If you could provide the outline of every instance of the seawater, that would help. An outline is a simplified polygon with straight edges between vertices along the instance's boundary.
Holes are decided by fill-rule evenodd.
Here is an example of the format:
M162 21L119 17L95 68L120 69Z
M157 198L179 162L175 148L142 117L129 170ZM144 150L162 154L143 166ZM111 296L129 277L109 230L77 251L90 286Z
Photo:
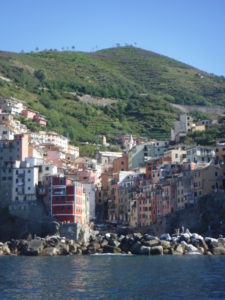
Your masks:
M78 256L56 257L6 257L0 257L0 300L10 299L44 299L48 300L53 299L164 299L225 299L225 257L195 256L151 256L147 257L135 256Z

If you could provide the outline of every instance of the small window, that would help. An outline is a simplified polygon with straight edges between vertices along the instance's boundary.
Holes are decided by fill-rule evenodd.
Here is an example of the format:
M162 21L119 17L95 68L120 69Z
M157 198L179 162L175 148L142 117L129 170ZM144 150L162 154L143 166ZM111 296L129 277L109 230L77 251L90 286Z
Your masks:
M28 187L28 190L30 190L30 187Z
M31 170L29 168L28 173L31 173Z

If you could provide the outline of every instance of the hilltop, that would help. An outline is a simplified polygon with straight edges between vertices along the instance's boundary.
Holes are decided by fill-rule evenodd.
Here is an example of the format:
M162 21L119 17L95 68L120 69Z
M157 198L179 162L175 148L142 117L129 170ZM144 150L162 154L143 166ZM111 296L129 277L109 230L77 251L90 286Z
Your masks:
M170 128L178 110L167 104L171 103L193 105L225 105L225 78L204 72L170 58L145 50L128 46L102 50L92 53L77 52L69 51L59 52L54 50L31 53L19 53L0 52L0 96L6 97L10 96L25 100L29 107L39 111L49 119L48 128L70 137L73 143L86 141L96 142L96 135L104 134L110 137L115 134L130 133L143 136L163 139L169 136ZM96 97L92 104L88 96L82 98L83 94ZM107 99L108 103L105 104L101 106L101 98ZM83 99L88 99L86 103Z

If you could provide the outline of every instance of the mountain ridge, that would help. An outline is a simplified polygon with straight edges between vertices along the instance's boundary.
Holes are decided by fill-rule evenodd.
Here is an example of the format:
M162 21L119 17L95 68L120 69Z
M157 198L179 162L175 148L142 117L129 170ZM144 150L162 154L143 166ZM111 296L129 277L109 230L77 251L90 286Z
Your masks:
M142 49L129 46L99 50L95 52L57 51L43 51L31 53L24 53L0 52L0 74L11 81L7 82L0 78L0 94L4 97L15 97L26 101L28 106L46 115L49 121L48 128L69 136L73 143L88 141L96 142L96 135L104 134L108 136L115 134L131 133L148 137L163 138L168 138L173 121L178 111L167 104L172 103L180 104L217 105L225 106L225 77L210 74L166 56ZM112 99L117 99L116 103L101 108L88 103L82 103L74 93L80 96L87 94L96 97Z

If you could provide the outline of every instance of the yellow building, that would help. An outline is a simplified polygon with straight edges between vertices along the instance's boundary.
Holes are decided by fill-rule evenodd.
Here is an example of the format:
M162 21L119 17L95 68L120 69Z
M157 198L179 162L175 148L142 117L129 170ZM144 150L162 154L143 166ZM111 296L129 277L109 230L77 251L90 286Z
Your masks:
M181 163L185 161L186 157L186 151L184 146L177 146L179 147L175 147L164 152L164 157L170 157L171 159L171 163Z
M216 162L225 162L225 141L217 141L217 146L216 144L215 150Z
M220 166L216 165L209 165L207 166L202 168L198 168L193 171L194 172L193 176L194 194L195 198L203 196L217 191L221 189L224 189L224 168Z
M193 124L192 127L191 131L193 132L200 131L205 131L206 129L204 124Z

